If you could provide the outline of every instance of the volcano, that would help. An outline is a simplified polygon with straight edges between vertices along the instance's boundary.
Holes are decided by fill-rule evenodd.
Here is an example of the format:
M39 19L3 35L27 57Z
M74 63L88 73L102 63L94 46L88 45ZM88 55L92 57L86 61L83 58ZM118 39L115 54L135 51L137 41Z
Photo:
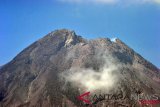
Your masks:
M90 98L84 98L93 102L92 99L95 94L98 96L99 94L103 95L106 94L115 95L119 94L124 95L117 100L113 98L109 100L105 99L97 101L97 102L91 105L94 107L138 107L145 106L160 107L160 104L143 104L143 105L139 102L140 100L133 96L139 95L141 96L151 96L149 100L155 100L159 101L160 95L160 70L155 66L133 50L124 43L119 39L110 40L109 38L99 38L91 40L85 39L78 35L73 31L65 29L56 30L48 34L41 39L35 42L21 52L12 60L8 63L4 65L0 68L0 107L81 107L92 106L87 104L83 101L76 98L86 92L90 92ZM146 100L146 97L140 99L142 100Z

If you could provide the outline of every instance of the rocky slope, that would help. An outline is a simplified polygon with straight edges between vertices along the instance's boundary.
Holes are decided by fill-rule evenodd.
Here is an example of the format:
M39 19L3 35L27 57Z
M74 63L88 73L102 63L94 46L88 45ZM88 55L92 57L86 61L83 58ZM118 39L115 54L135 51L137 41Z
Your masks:
M133 107L137 107L141 106L137 100L130 99L131 95L141 94L148 95L155 95L160 96L160 73L158 69L152 64L146 60L132 49L122 42L121 40L117 39L114 42L107 38L101 38L93 40L87 40L77 35L72 31L64 29L60 30L57 30L48 34L43 38L35 42L18 54L12 61L5 65L0 69L0 107L81 107L86 106L83 102L77 99L77 96L89 90L92 94L97 93L109 93L114 95L120 93L126 97L120 100L112 101L106 101L106 99L101 101L97 101L93 106L98 107L113 107L124 106ZM90 82L96 82L91 85L90 86ZM108 69L111 65L113 69ZM109 80L106 80L111 77L114 77ZM111 73L110 70L115 71ZM160 105L153 105L159 107ZM85 80L85 84L83 81L80 80ZM110 72L108 75L106 72ZM101 79L95 79L96 77Z

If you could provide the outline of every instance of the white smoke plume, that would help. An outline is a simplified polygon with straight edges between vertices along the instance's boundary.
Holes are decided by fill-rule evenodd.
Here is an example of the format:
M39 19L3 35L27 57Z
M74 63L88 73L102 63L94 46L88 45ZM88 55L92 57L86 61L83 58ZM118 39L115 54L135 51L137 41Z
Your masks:
M98 50L95 56L96 60L98 61L102 61L104 63L103 65L98 71L91 68L77 67L76 68L74 67L67 71L61 74L62 77L68 82L73 83L71 84L83 90L92 92L93 91L108 91L113 89L114 87L115 89L116 84L119 80L119 70L121 67L117 60L111 56L108 52L102 53Z
M111 39L112 42L116 42L117 37L116 39L116 37L112 38Z

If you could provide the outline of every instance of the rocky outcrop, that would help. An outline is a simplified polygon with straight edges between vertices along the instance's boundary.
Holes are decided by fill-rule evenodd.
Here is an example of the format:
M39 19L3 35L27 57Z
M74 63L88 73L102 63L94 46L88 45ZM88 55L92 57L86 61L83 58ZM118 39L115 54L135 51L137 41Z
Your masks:
M43 38L35 42L18 54L12 61L5 65L0 69L0 107L82 107L83 103L77 99L77 96L81 94L82 91L80 91L78 86L73 85L60 77L59 75L66 72L72 68L88 68L93 70L99 72L104 64L104 58L96 58L97 52L101 54L98 56L106 56L109 54L114 57L121 66L118 71L119 79L115 86L117 86L115 91L110 91L110 93L116 94L119 92L128 97L124 100L117 103L122 103L127 106L140 106L138 102L135 100L128 99L132 94L136 94L138 92L151 95L155 94L160 96L160 73L158 68L153 65L153 64L146 60L132 49L130 48L124 43L121 40L117 39L113 42L108 38L103 38L92 40L88 40L84 39L80 36L76 35L74 31L72 31L65 29L57 30L48 34ZM116 107L112 102L101 101L95 104L96 107L104 107L108 105Z

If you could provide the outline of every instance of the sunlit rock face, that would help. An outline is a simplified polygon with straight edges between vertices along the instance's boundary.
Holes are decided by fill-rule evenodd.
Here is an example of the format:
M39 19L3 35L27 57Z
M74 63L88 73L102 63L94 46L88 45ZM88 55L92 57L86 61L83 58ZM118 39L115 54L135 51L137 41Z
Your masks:
M146 60L132 49L128 47L125 43L118 39L111 40L108 38L100 38L92 40L87 40L78 35L74 32L66 29L57 30L48 34L43 38L35 42L25 49L15 57L12 61L5 65L0 68L0 107L81 107L86 106L83 102L77 99L79 95L86 92L90 92L91 96L95 94L109 94L116 95L121 94L125 97L118 100L107 101L105 99L94 104L95 107L105 107L109 105L109 107L119 107L115 104L122 104L128 107L133 106L137 107L141 106L136 99L131 100L131 96L138 94L149 95L155 95L160 96L160 74L159 70L152 64Z

